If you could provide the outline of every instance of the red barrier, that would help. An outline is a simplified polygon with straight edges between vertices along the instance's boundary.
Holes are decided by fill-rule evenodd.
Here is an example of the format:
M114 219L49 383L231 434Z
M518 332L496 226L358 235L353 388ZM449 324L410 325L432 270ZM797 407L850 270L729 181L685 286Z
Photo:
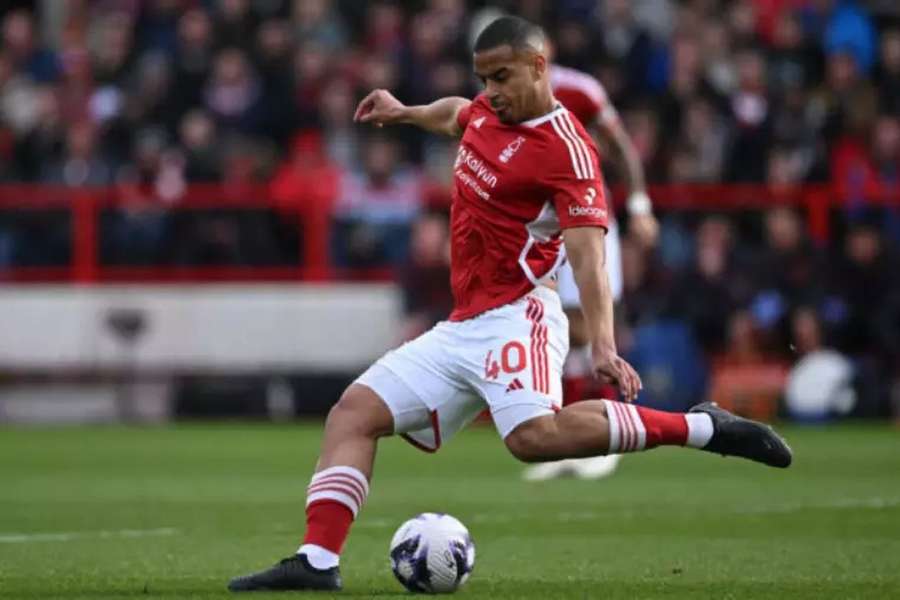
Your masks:
M347 271L334 268L329 257L329 236L331 217L328 206L320 202L286 203L275 200L266 185L232 186L206 184L192 186L175 201L164 201L138 189L100 188L69 188L58 186L21 185L0 185L0 212L27 210L67 210L71 216L71 264L66 266L0 268L0 280L20 283L39 282L76 282L82 284L136 282L180 283L189 282L277 282L299 281L324 282L347 279L384 281L393 278L390 270ZM98 225L101 211L115 207L169 211L195 209L271 209L287 221L296 219L300 230L302 265L259 267L253 266L192 267L161 266L147 267L112 267L99 264L98 247ZM851 194L826 185L817 185L780 188L760 185L718 185L675 184L651 186L649 192L658 211L712 211L759 210L782 205L794 206L805 211L809 235L818 243L828 243L830 232L830 211L842 205ZM900 207L900 191L887 189L865 190L866 203ZM624 194L617 188L613 195L620 209Z

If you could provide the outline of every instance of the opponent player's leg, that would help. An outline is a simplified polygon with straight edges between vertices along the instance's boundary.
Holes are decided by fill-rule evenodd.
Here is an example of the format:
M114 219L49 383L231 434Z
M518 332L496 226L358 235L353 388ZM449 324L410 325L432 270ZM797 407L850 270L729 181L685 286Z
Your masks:
M663 445L692 447L725 455L738 456L776 467L788 467L792 459L791 449L769 426L736 416L711 403L700 404L687 413L672 413L609 400L592 400L573 404L554 414L528 414L527 405L505 408L494 415L502 434L506 428L505 444L517 458L526 462L537 462L562 458L643 451Z
M394 432L394 418L386 402L374 391L365 385L354 383L344 393L327 417L319 461L307 491L306 510L306 531L303 542L296 554L263 571L234 579L229 584L229 590L238 591L310 589L339 590L342 584L338 568L339 558L351 526L367 496L378 439Z

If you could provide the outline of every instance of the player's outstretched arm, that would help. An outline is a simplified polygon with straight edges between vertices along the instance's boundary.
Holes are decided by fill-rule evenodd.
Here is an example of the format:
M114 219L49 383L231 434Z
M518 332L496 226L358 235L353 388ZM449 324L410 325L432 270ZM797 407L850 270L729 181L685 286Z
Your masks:
M640 378L634 369L625 360L618 356L614 336L613 301L605 266L605 231L599 227L573 227L565 230L564 238L566 250L578 288L591 345L595 374L608 378L618 385L626 401L633 401L642 387Z
M378 89L370 93L359 103L354 116L354 122L372 123L378 126L400 124L412 124L433 133L458 137L463 133L458 121L459 112L470 104L470 100L459 97L449 97L440 99L428 105L406 106L386 90Z

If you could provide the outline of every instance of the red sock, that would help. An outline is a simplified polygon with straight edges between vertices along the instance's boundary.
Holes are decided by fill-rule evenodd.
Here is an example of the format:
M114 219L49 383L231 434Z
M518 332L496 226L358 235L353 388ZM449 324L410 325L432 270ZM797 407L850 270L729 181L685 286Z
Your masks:
M324 548L339 555L349 533L350 527L353 521L353 512L343 504L332 500L322 500L309 505L306 509L307 518L306 522L307 526L303 544L313 544Z
M688 442L689 426L684 414L664 412L621 402L605 400L609 425L609 453L619 453L640 451L662 445L684 445Z
M651 448L661 445L685 445L688 437L688 426L683 414L660 411L639 406L634 406L646 431L646 448Z
M303 543L319 546L339 555L349 533L350 527L362 506L368 493L368 481L364 474L355 468L347 466L334 466L315 473L307 490L307 529Z

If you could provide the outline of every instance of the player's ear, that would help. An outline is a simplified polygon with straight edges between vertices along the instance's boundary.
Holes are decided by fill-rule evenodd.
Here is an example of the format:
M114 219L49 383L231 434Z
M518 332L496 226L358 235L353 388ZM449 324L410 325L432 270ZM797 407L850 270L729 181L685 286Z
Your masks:
M532 69L536 80L543 77L547 71L548 63L546 56L541 53L534 52L532 60Z

